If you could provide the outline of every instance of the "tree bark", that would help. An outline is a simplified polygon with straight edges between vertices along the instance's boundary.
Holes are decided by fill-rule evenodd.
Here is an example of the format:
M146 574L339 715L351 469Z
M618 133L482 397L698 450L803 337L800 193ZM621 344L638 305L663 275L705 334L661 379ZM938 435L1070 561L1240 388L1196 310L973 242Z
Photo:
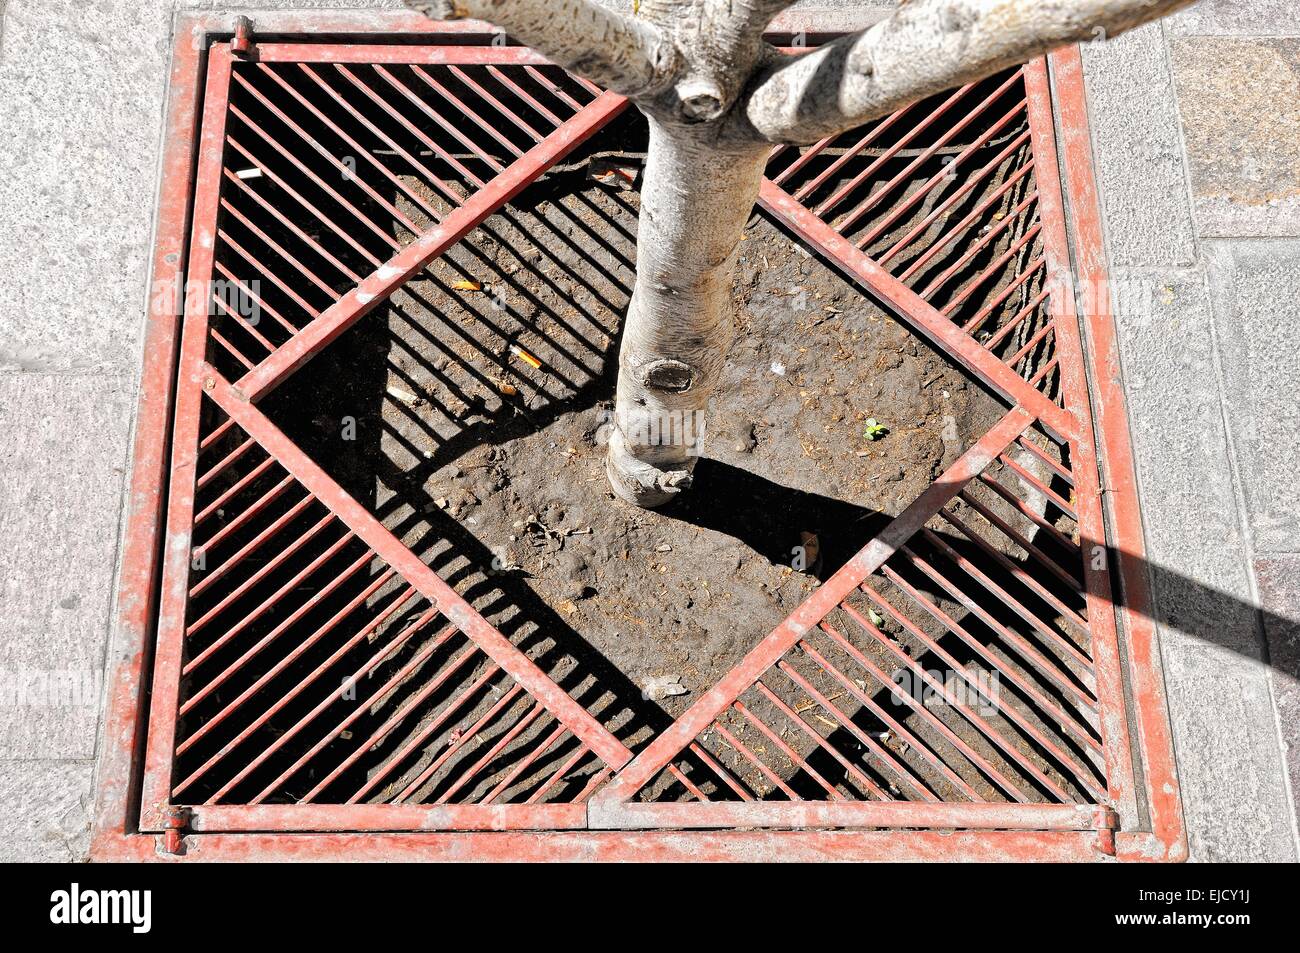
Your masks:
M645 20L629 17L589 0L406 0L407 6L434 19L478 18L500 27L513 38L536 49L557 64L578 73L599 84L634 99L659 95L661 84L675 73L676 50L664 33Z
M741 238L756 201L769 146L751 141L717 142L710 127L672 125L650 116L650 146L643 177L637 244L637 275L621 344L614 433L611 437L607 469L613 490L624 500L645 507L661 506L687 485L703 438L708 405L722 372L733 331L732 278Z
M1107 38L1190 4L1194 0L901 0L898 12L873 27L802 55L786 57L762 41L763 28L792 0L640 0L638 16L626 16L588 0L407 0L408 5L437 17L475 16L492 22L560 64L630 97L650 121L650 146L643 180L636 280L620 353L615 422L606 465L611 485L620 498L643 507L661 506L686 487L701 446L709 400L720 378L733 331L731 289L735 255L758 193L770 143L804 143L839 134L936 92L975 80L1069 42Z

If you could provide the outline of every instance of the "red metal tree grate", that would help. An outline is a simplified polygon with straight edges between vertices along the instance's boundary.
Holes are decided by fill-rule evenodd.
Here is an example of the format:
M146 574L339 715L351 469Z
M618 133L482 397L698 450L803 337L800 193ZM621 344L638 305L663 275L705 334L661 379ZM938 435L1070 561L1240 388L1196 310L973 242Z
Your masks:
M166 834L166 848L223 856L299 850L304 835L325 851L370 831L377 853L523 850L527 856L764 856L1037 856L1065 859L1176 857L1182 835L1144 590L1122 405L1114 388L1090 167L1076 141L1058 161L1056 123L1076 134L1085 127L1077 54L1072 52L936 97L839 138L774 151L760 201L764 211L1002 400L1004 413L948 470L666 730L632 751L546 667L506 637L277 427L258 402L624 110L626 102L472 26L434 29L422 45L268 42L237 52L225 41L178 63L178 87L202 74L203 102L192 194L192 223L183 311L170 454L162 456L156 412L143 421L136 470L154 460L169 475L156 621L133 615L143 650L118 673L113 725L125 747L106 780L100 856L150 853L148 834ZM135 515L123 589L149 599L148 540L162 537L157 486ZM148 716L136 708L146 646L153 646ZM501 831L533 831L540 840L501 842ZM1058 170L1070 186L1074 220L1068 223ZM1114 580L1121 580L1129 607L1116 608ZM1077 310L1074 266L1087 292Z

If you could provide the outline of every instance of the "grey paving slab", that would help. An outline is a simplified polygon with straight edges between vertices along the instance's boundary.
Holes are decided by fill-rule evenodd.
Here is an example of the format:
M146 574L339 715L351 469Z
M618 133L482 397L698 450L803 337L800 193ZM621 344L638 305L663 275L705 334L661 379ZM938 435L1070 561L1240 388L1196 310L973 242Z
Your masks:
M1168 19L1165 24L1169 32L1177 34L1235 35L1259 36L1296 33L1297 15L1294 0L1202 0L1194 5Z
M1191 192L1198 235L1205 237L1264 236L1300 236L1300 38L1174 37L1169 44L1184 131Z
M1160 27L1156 23L1115 39L1083 45L1083 60L1094 139L1094 150L1099 190L1112 264L1118 267L1188 267L1194 263L1196 255L1172 80Z
M6 12L0 73L0 160L7 173L0 180L0 236L0 367L55 371L109 368L121 372L134 367L145 294L146 249L153 212L142 198L154 194L155 144L159 128L165 48L158 5L109 0L70 5L10 0Z
M1196 859L1276 859L1276 832L1290 830L1291 812L1281 777L1281 758L1247 560L1249 549L1238 511L1222 405L1213 383L1217 373L1211 297L1201 270L1116 270L1115 297L1140 494L1144 504L1147 549L1166 666L1166 682L1180 775ZM1221 783L1225 752L1231 753L1233 784ZM1204 666L1223 674L1227 684L1214 683ZM1242 809L1239 797L1250 790L1249 810Z
M0 761L0 832L0 862L80 862L85 860L89 850L93 764L89 761Z
M1296 815L1300 815L1300 555L1290 554L1260 558L1255 564L1263 613L1263 624L1268 648L1273 692L1286 765L1293 809Z
M1278 763L1276 736L1257 731L1240 732L1238 726L1272 724L1274 715L1266 665L1200 640L1166 636L1163 647L1174 715L1175 744L1192 860L1199 861L1294 862L1296 858L1292 806ZM1179 717L1191 707L1211 717Z
M1211 386L1216 374L1211 298L1201 271L1116 269L1112 275L1129 410L1141 498L1150 517L1146 523L1148 546L1154 559L1172 575L1215 582L1218 589L1241 601L1250 597L1245 544L1234 501L1233 474L1227 452L1227 432L1217 391ZM1249 639L1235 642L1234 649L1257 653L1257 645ZM1189 388L1188 381L1202 382Z
M0 693L0 758L92 758L100 699L84 696L96 686L102 669L112 592L133 386L125 378L63 375L0 374L0 432L5 433L5 452L0 458L0 669L6 690Z
M1296 491L1295 474L1300 471L1300 408L1295 395L1300 376L1300 241L1210 242L1206 245L1215 300L1215 324L1223 368L1223 382L1229 427L1239 460L1240 478L1257 554L1300 550L1300 495Z

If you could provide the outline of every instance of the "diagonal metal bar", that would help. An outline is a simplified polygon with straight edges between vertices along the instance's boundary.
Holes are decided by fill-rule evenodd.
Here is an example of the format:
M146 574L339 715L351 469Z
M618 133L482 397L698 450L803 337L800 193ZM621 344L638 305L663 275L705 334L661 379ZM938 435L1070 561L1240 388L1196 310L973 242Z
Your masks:
M363 542L439 608L441 612L606 763L616 768L630 761L631 752L447 584L305 454L253 405L239 398L232 387L214 368L204 365L202 373L207 394L313 495L324 504Z
M429 739L439 732L461 712L464 705L495 678L501 670L494 662L485 668L475 680L447 702L437 714L400 748L373 771L362 787L348 798L346 803L357 803L382 784L399 765L407 761L413 753L422 749ZM412 710L449 678L455 674L463 664L475 657L477 649L473 648L454 661L414 697L418 700L407 709ZM408 712L405 709L374 733L373 737L376 742ZM372 746L369 741L364 747L358 747L353 754L358 758ZM561 725L559 730L568 731Z
M594 800L599 801L626 801L631 799L652 777L693 742L695 738L867 578L876 571L968 484L1035 422L1033 414L1016 406L854 557L743 658L725 677L626 766Z
M1073 415L1059 407L976 342L959 327L778 186L765 178L758 203L783 226L790 229L888 305L906 322L1013 404L1019 405L1032 414L1054 435L1068 439L1078 428Z
M396 254L308 324L299 333L235 384L235 392L246 401L257 401L382 302L402 284L442 254L518 194L547 169L557 163L624 110L628 104L625 98L609 92L602 94L500 173L439 223Z

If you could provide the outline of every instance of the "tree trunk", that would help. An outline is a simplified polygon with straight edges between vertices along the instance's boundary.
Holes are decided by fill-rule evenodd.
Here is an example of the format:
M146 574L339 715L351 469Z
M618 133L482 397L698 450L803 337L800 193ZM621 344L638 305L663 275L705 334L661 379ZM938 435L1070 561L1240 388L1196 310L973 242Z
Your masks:
M700 449L709 401L721 375L733 332L732 282L735 259L757 196L769 146L765 143L716 141L716 124L690 125L663 122L651 116L649 152L643 178L637 245L637 276L621 344L615 420L607 468L613 489L622 499L643 507L661 506L687 485Z

